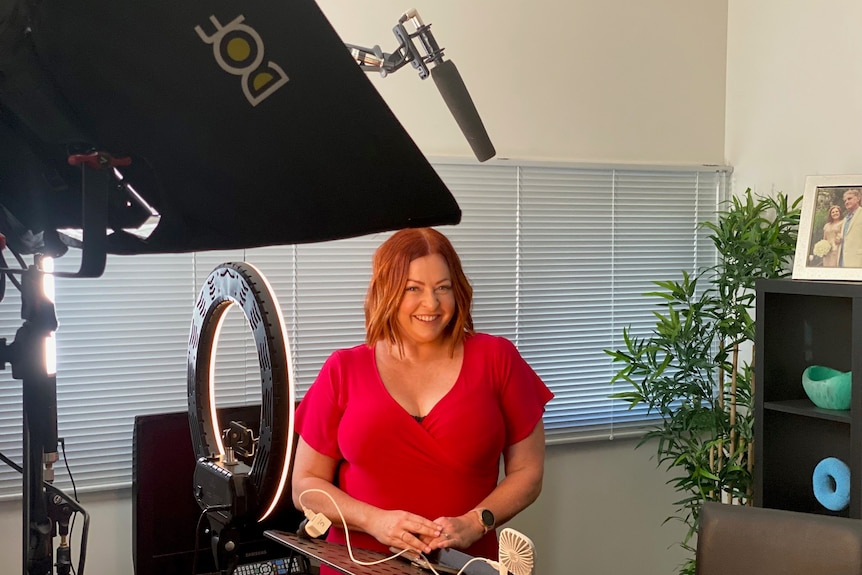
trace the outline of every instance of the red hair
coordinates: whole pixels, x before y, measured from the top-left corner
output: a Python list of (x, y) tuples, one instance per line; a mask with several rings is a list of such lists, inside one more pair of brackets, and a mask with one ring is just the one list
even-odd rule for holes
[(373, 258), (372, 274), (364, 305), (366, 324), (366, 342), (370, 347), (379, 341), (385, 340), (402, 347), (402, 337), (397, 322), (397, 313), (404, 295), (410, 263), (417, 258), (438, 254), (446, 261), (450, 272), (455, 303), (455, 312), (444, 333), (450, 340), (452, 353), (468, 334), (474, 333), (471, 311), (472, 301), (472, 288), (463, 270), (459, 256), (446, 236), (431, 228), (411, 228), (398, 231), (377, 248)]

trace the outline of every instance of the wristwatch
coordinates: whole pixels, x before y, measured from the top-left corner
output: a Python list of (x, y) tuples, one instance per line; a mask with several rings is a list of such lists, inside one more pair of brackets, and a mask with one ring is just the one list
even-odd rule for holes
[(495, 527), (495, 518), (493, 513), (489, 509), (485, 508), (477, 508), (473, 510), (477, 515), (485, 533), (486, 533)]

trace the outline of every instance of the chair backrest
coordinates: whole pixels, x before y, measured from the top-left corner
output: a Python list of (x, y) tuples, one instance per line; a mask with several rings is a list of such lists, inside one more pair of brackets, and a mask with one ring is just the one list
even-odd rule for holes
[(821, 575), (862, 575), (862, 520), (832, 516), (707, 502), (702, 508), (699, 520), (699, 528), (696, 552), (696, 575)]

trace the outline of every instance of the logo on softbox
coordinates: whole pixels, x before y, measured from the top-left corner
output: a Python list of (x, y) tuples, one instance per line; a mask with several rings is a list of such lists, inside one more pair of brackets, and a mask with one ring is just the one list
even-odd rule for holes
[(256, 30), (244, 23), (244, 16), (240, 15), (226, 26), (222, 26), (215, 16), (211, 15), (209, 19), (215, 28), (215, 32), (208, 36), (200, 26), (195, 26), (195, 31), (204, 42), (213, 46), (213, 53), (216, 61), (223, 70), (233, 75), (241, 76), (241, 86), (246, 98), (252, 106), (256, 106), (286, 83), (289, 79), (282, 68), (273, 61), (264, 62), (264, 44)]

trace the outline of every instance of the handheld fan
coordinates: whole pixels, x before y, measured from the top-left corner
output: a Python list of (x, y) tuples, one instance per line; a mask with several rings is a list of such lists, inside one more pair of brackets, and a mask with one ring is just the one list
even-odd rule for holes
[(499, 562), (488, 561), (497, 568), (500, 575), (507, 575), (508, 571), (515, 575), (534, 575), (535, 546), (529, 538), (521, 533), (510, 528), (505, 528), (499, 533)]

